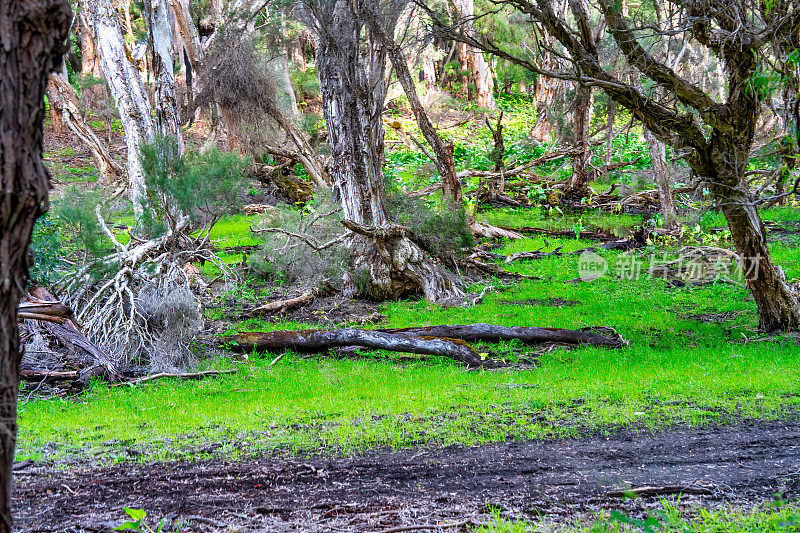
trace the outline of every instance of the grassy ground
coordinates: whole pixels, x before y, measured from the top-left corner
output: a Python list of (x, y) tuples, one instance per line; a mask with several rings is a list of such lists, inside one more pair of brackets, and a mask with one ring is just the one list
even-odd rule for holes
[(477, 528), (475, 533), (530, 533), (544, 531), (567, 533), (589, 532), (598, 533), (629, 531), (662, 532), (672, 532), (719, 533), (800, 531), (800, 508), (796, 503), (790, 504), (779, 501), (769, 505), (761, 505), (746, 509), (731, 506), (715, 510), (685, 506), (677, 500), (663, 500), (658, 508), (650, 511), (643, 518), (634, 518), (619, 512), (608, 513), (604, 512), (593, 518), (582, 518), (570, 523), (555, 524), (544, 520), (539, 522), (511, 521), (498, 516), (488, 525)]
[[(564, 283), (578, 275), (577, 258), (569, 255), (513, 264), (517, 271), (543, 278), (518, 282), (488, 295), (482, 305), (466, 308), (443, 308), (420, 301), (390, 302), (383, 307), (390, 326), (487, 322), (496, 324), (563, 327), (612, 326), (630, 342), (621, 350), (586, 348), (535, 353), (535, 348), (508, 343), (483, 347), (506, 359), (533, 358), (537, 363), (525, 369), (470, 372), (450, 360), (413, 358), (373, 351), (359, 360), (287, 355), (271, 366), (274, 356), (251, 355), (242, 363), (225, 354), (207, 363), (216, 368), (238, 368), (238, 374), (194, 382), (161, 381), (134, 388), (110, 388), (100, 383), (76, 399), (29, 400), (20, 407), (19, 459), (93, 459), (99, 462), (212, 457), (232, 458), (266, 453), (341, 452), (387, 446), (474, 444), (510, 439), (531, 439), (608, 432), (624, 427), (646, 430), (677, 424), (705, 424), (743, 417), (781, 418), (797, 412), (800, 401), (800, 347), (794, 337), (758, 338), (755, 306), (745, 287), (729, 284), (677, 288), (654, 278), (616, 279), (613, 268), (621, 258), (620, 252), (603, 253), (611, 268), (605, 277), (590, 283)], [(560, 246), (567, 252), (595, 244), (590, 241), (566, 238), (531, 238), (505, 244), (500, 254)], [(800, 255), (795, 244), (774, 243), (773, 258), (786, 269), (790, 279), (800, 277)], [(218, 227), (214, 238), (222, 245), (243, 244), (240, 231), (249, 221), (239, 216)], [(537, 210), (504, 215), (509, 225), (537, 225), (542, 219)], [(300, 323), (248, 321), (236, 327), (256, 330), (309, 327)], [(594, 216), (591, 224), (606, 228), (620, 217)], [(558, 222), (564, 226), (586, 223), (567, 218)], [(715, 313), (710, 322), (696, 315)], [(782, 219), (788, 212), (776, 211), (773, 218)], [(647, 270), (648, 250), (640, 254)]]

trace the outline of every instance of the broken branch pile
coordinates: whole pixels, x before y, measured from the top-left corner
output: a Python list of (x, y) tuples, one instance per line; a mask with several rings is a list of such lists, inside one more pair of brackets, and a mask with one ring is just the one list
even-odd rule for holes
[(466, 341), (480, 341), (493, 342), (516, 339), (528, 344), (553, 343), (575, 345), (587, 345), (617, 348), (624, 344), (622, 337), (615, 333), (608, 336), (591, 331), (532, 327), (510, 327), (487, 324), (443, 325), (425, 327), (370, 330), (347, 328), (332, 330), (311, 329), (294, 331), (286, 330), (267, 332), (248, 332), (220, 337), (217, 342), (221, 346), (228, 346), (235, 351), (244, 352), (254, 351), (273, 352), (289, 349), (305, 353), (324, 352), (331, 348), (350, 347), (360, 347), (400, 352), (449, 357), (463, 363), (471, 368), (483, 367), (490, 368), (503, 366), (501, 362), (483, 357), (470, 346)]

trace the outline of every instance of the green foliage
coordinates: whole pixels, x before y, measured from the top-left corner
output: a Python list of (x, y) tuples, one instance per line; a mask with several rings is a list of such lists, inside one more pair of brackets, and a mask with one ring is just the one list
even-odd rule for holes
[(188, 216), (192, 228), (211, 228), (223, 215), (237, 211), (240, 206), (240, 194), (244, 185), (244, 169), (249, 163), (248, 159), (213, 148), (202, 153), (190, 151), (180, 155), (176, 139), (168, 137), (163, 137), (141, 147), (141, 157), (145, 179), (146, 195), (141, 225), (149, 235), (159, 235), (170, 229), (180, 215)]
[(63, 264), (61, 245), (59, 240), (58, 227), (49, 213), (45, 213), (36, 222), (33, 231), (30, 249), (33, 256), (34, 262), (30, 272), (31, 280), (34, 284), (46, 286), (56, 281), (56, 269)]
[(430, 203), (420, 199), (414, 199), (409, 197), (401, 191), (387, 183), (387, 209), (389, 213), (390, 219), (411, 229), (422, 247), (433, 256), (443, 259), (451, 259), (462, 254), (463, 249), (471, 248), (474, 244), (474, 239), (469, 227), (466, 215), (466, 210), (460, 205), (453, 205), (445, 201), (440, 201), (438, 208)]
[(290, 72), (290, 80), (294, 89), (297, 99), (301, 100), (316, 99), (320, 97), (320, 89), (316, 66), (310, 63), (305, 70), (295, 69)]
[(146, 533), (161, 533), (164, 527), (165, 523), (164, 519), (161, 520), (155, 530), (145, 523), (144, 520), (147, 514), (143, 509), (124, 508), (125, 513), (131, 518), (131, 521), (127, 521), (118, 526), (113, 529), (115, 531), (136, 531)]
[(52, 215), (57, 222), (60, 236), (64, 247), (71, 251), (83, 251), (91, 257), (99, 257), (111, 251), (112, 246), (105, 234), (100, 229), (96, 215), (96, 207), (103, 204), (103, 198), (97, 191), (71, 186), (64, 193), (61, 199), (53, 202)]

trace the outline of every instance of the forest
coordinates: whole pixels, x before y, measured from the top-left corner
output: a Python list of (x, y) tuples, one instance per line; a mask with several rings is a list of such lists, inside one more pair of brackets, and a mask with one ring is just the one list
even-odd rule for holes
[(0, 531), (254, 532), (258, 531), (449, 532), (800, 531), (800, 104), (800, 0), (0, 0)]

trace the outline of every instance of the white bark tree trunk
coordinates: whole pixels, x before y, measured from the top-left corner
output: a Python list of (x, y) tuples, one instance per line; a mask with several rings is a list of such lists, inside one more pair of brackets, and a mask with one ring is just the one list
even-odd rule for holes
[[(385, 73), (387, 64), (386, 49), (377, 42), (364, 43), (363, 21), (359, 16), (365, 12), (350, 0), (335, 0), (325, 5), (314, 6), (315, 30), (318, 39), (317, 62), (324, 112), (332, 155), (331, 176), (333, 180), (334, 197), (342, 203), (345, 224), (353, 233), (349, 243), (355, 271), (367, 273), (366, 287), (357, 287), (374, 299), (388, 299), (421, 292), (431, 301), (440, 302), (464, 296), (463, 292), (450, 274), (423, 252), (413, 240), (408, 229), (390, 223), (386, 210), (382, 166), (384, 159), (382, 113), (386, 96)], [(351, 279), (348, 284), (350, 291), (357, 286)]]
[(186, 53), (192, 67), (195, 71), (199, 70), (201, 64), (203, 60), (204, 52), (200, 41), (199, 34), (192, 18), (188, 3), (188, 0), (168, 0), (174, 16), (178, 30), (181, 35)]
[(101, 68), (113, 96), (125, 133), (126, 144), (128, 149), (127, 162), (130, 196), (137, 214), (141, 213), (145, 184), (139, 150), (142, 144), (153, 140), (155, 133), (151, 107), (141, 79), (135, 66), (128, 58), (115, 8), (110, 0), (83, 0), (81, 15), (86, 25), (90, 28), (99, 58)]
[(172, 136), (176, 138), (180, 149), (183, 145), (180, 128), (180, 119), (176, 96), (174, 72), (172, 22), (170, 16), (170, 8), (165, 0), (144, 0), (145, 11), (150, 39), (149, 43), (151, 52), (155, 86), (154, 101), (156, 114), (155, 127), (158, 134), (162, 136)]

